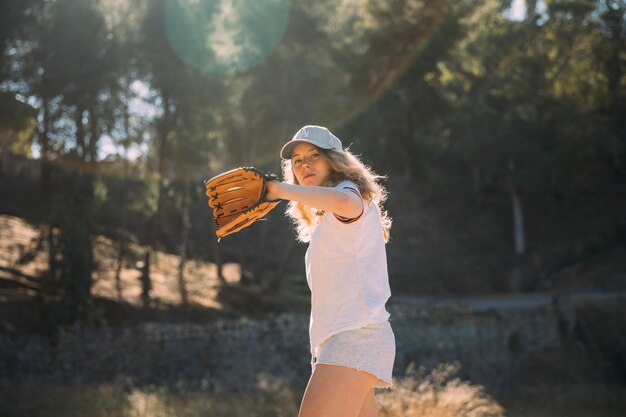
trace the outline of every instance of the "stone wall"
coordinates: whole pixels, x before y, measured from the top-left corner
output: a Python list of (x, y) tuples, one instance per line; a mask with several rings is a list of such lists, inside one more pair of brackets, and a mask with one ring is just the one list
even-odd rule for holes
[[(131, 327), (112, 327), (86, 328), (78, 326), (63, 327), (49, 337), (30, 334), (0, 333), (0, 378), (16, 378), (38, 375), (96, 381), (127, 379), (134, 383), (185, 384), (211, 389), (245, 389), (253, 387), (259, 374), (266, 373), (302, 384), (307, 382), (311, 370), (308, 337), (308, 315), (283, 313), (260, 320), (219, 320), (204, 324), (147, 323)], [(461, 376), (494, 389), (505, 387), (511, 367), (521, 364), (526, 356), (546, 347), (558, 347), (575, 322), (575, 305), (587, 301), (570, 297), (535, 296), (521, 303), (519, 299), (458, 301), (443, 300), (393, 299), (388, 305), (397, 348), (394, 376), (401, 377), (410, 363), (430, 369), (442, 362), (460, 361)]]

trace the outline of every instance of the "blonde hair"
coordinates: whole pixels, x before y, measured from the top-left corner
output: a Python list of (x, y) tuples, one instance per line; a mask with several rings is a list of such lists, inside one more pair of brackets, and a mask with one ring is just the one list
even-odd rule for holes
[[(348, 150), (340, 151), (315, 147), (320, 151), (321, 155), (329, 161), (332, 171), (323, 186), (333, 187), (346, 180), (352, 181), (357, 185), (364, 200), (376, 204), (380, 213), (384, 241), (388, 243), (392, 221), (382, 206), (387, 197), (387, 192), (384, 186), (377, 181), (387, 177), (378, 175)], [(319, 222), (323, 213), (296, 201), (290, 201), (285, 212), (291, 219), (296, 229), (298, 241), (309, 242), (313, 231)], [(300, 185), (293, 172), (291, 159), (281, 160), (283, 178), (287, 183)]]

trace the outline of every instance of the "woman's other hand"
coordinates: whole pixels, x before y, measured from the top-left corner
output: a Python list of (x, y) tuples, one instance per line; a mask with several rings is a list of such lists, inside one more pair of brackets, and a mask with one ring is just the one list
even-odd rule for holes
[(277, 181), (269, 181), (267, 182), (266, 183), (266, 192), (264, 198), (264, 199), (268, 201), (277, 200), (282, 198), (278, 196), (278, 189), (280, 186), (281, 182)]

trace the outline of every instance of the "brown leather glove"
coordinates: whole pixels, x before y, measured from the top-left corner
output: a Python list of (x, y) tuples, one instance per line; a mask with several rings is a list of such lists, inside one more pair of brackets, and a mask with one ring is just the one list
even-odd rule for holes
[(266, 191), (266, 181), (279, 180), (275, 175), (264, 173), (253, 167), (239, 167), (216, 176), (205, 181), (206, 193), (208, 204), (212, 209), (216, 227), (216, 236), (220, 238), (236, 232), (250, 225), (263, 217), (275, 207), (281, 200), (268, 201), (264, 199)]

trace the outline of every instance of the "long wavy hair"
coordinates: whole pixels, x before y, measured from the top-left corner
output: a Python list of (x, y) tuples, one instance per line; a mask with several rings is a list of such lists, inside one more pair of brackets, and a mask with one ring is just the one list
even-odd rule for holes
[[(383, 204), (388, 196), (385, 187), (378, 181), (387, 177), (376, 174), (357, 157), (348, 150), (338, 151), (331, 149), (323, 149), (316, 147), (322, 156), (330, 162), (331, 172), (323, 186), (333, 187), (346, 180), (352, 181), (357, 185), (364, 200), (376, 204), (380, 213), (385, 244), (389, 239), (392, 220), (383, 208)], [(296, 229), (298, 241), (309, 242), (315, 228), (321, 219), (323, 212), (295, 201), (289, 201), (286, 211)], [(286, 183), (300, 185), (293, 171), (292, 164), (290, 158), (281, 161), (283, 179)]]

